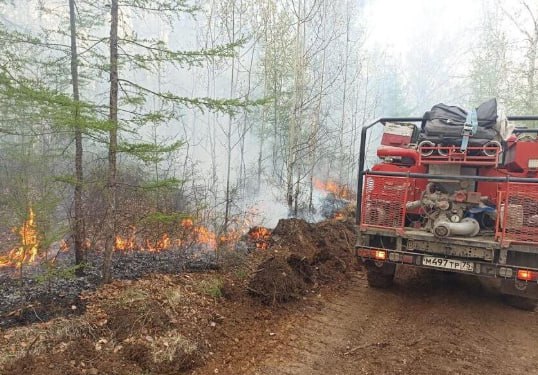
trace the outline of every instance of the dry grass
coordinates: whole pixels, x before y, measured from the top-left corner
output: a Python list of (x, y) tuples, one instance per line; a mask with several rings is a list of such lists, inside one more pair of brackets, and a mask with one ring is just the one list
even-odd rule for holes
[(45, 324), (38, 324), (30, 326), (14, 328), (6, 331), (0, 339), (0, 366), (14, 360), (20, 359), (30, 355), (40, 355), (48, 352), (53, 348), (56, 350), (61, 350), (67, 346), (67, 342), (87, 337), (95, 337), (96, 333), (96, 327), (89, 322), (83, 317), (68, 319), (58, 319)]
[(151, 343), (151, 350), (154, 363), (161, 365), (164, 364), (169, 365), (175, 362), (180, 363), (182, 368), (189, 363), (189, 361), (195, 357), (199, 349), (196, 344), (185, 337), (176, 330), (172, 330), (164, 337), (160, 337)]

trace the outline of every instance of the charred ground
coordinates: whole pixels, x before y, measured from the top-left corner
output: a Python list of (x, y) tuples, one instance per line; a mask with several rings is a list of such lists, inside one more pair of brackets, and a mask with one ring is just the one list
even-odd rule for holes
[(0, 374), (176, 374), (180, 373), (201, 374), (385, 374), (404, 373), (475, 374), (536, 373), (538, 322), (537, 314), (519, 311), (503, 305), (497, 292), (474, 279), (441, 273), (399, 270), (394, 289), (383, 291), (369, 288), (361, 271), (357, 269), (352, 251), (355, 240), (353, 221), (331, 220), (311, 225), (299, 219), (282, 220), (269, 236), (253, 241), (256, 249), (248, 255), (229, 254), (225, 267), (218, 271), (150, 275), (137, 280), (118, 280), (109, 285), (79, 294), (81, 315), (56, 318), (47, 322), (3, 330), (0, 339), (1, 357)]

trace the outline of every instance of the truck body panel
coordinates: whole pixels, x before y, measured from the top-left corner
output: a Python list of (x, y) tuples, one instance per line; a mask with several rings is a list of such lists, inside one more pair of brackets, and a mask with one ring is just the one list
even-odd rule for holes
[[(471, 142), (464, 149), (464, 141), (436, 143), (419, 131), (422, 141), (407, 137), (395, 138), (388, 134), (376, 152), (381, 161), (369, 169), (365, 168), (366, 149), (364, 141), (370, 128), (378, 124), (390, 123), (390, 132), (394, 133), (395, 124), (401, 123), (408, 127), (410, 123), (424, 122), (422, 118), (384, 118), (364, 127), (362, 133), (356, 220), (358, 225), (359, 237), (356, 247), (357, 255), (370, 273), (373, 286), (385, 286), (394, 274), (395, 265), (406, 264), (411, 266), (501, 279), (501, 293), (538, 300), (538, 142), (535, 129), (514, 130), (508, 140), (485, 140), (481, 146)], [(538, 121), (538, 116), (511, 116), (508, 121)]]

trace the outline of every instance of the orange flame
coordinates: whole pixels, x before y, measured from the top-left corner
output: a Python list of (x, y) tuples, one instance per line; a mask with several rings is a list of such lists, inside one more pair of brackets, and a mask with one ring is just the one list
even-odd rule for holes
[[(146, 250), (154, 252), (162, 251), (167, 250), (170, 248), (171, 244), (171, 240), (168, 234), (164, 233), (165, 234), (162, 234), (161, 238), (154, 242), (153, 244), (150, 240), (146, 239)], [(181, 243), (176, 241), (176, 245), (178, 245)]]
[(197, 226), (193, 228), (194, 235), (195, 233), (195, 238), (196, 242), (207, 245), (210, 248), (215, 249), (217, 246), (217, 238), (214, 232), (210, 231), (206, 227), (202, 226)]
[(33, 210), (30, 206), (28, 218), (19, 229), (15, 228), (14, 231), (20, 235), (21, 240), (21, 244), (19, 247), (12, 249), (6, 257), (0, 258), (0, 267), (11, 266), (13, 265), (17, 268), (21, 268), (23, 264), (33, 263), (38, 255), (38, 245), (39, 245), (35, 220), (35, 215)]
[(65, 252), (69, 251), (69, 246), (68, 242), (64, 239), (62, 239), (59, 244), (59, 248), (61, 252)]
[(249, 236), (252, 242), (254, 242), (256, 246), (256, 248), (264, 250), (268, 248), (269, 246), (269, 241), (271, 237), (271, 231), (268, 229), (264, 227), (253, 227), (248, 233)]
[(183, 229), (190, 232), (192, 240), (195, 243), (202, 244), (211, 249), (217, 249), (217, 240), (221, 242), (227, 241), (225, 236), (217, 237), (217, 235), (206, 227), (201, 225), (195, 225), (193, 220), (190, 218), (186, 218), (181, 220), (180, 224)]
[(345, 185), (341, 185), (331, 180), (326, 181), (322, 181), (318, 179), (313, 179), (313, 185), (316, 189), (324, 191), (328, 193), (332, 193), (338, 198), (350, 200), (353, 200), (355, 196), (355, 192), (351, 189)]
[(130, 227), (131, 233), (127, 236), (116, 235), (115, 242), (114, 246), (116, 251), (129, 251), (144, 250), (154, 252), (166, 250), (170, 248), (172, 241), (167, 233), (163, 233), (157, 240), (151, 239), (146, 238), (146, 240), (137, 238), (137, 234), (136, 227), (132, 226), (134, 227)]
[[(167, 233), (162, 234), (158, 239), (146, 237), (137, 232), (135, 227), (130, 227), (130, 233), (116, 236), (114, 246), (116, 251), (130, 251), (141, 250), (154, 252), (167, 250), (173, 247), (176, 248), (195, 244), (202, 245), (206, 249), (215, 250), (222, 245), (230, 244), (236, 242), (245, 231), (246, 225), (239, 228), (230, 229), (227, 233), (220, 235), (212, 231), (205, 226), (195, 223), (192, 218), (184, 218), (175, 224), (180, 226), (175, 228), (183, 230), (178, 233), (172, 228), (173, 238)], [(268, 246), (260, 244), (260, 247), (265, 248)]]
[(337, 212), (336, 214), (335, 212), (334, 219), (337, 220), (345, 220), (346, 218), (345, 214), (341, 212)]
[(188, 229), (192, 228), (194, 224), (192, 219), (189, 218), (185, 218), (181, 220), (180, 224), (184, 229)]
[(119, 235), (116, 236), (114, 246), (116, 251), (127, 251), (136, 250), (137, 248), (136, 240), (135, 235), (135, 230), (133, 229), (131, 234), (127, 237), (123, 237)]

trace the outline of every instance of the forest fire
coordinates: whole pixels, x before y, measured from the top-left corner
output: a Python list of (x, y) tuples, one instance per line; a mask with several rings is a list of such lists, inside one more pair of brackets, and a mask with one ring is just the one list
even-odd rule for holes
[(155, 252), (164, 251), (170, 249), (171, 245), (171, 240), (168, 234), (164, 233), (156, 239), (148, 239), (138, 240), (137, 237), (135, 228), (133, 228), (131, 234), (125, 237), (120, 235), (116, 235), (114, 247), (115, 251), (134, 251), (143, 250), (151, 252)]
[(137, 233), (136, 227), (130, 227), (130, 232), (126, 235), (117, 235), (115, 239), (115, 244), (114, 246), (116, 251), (145, 251), (156, 252), (169, 250), (173, 246), (177, 248), (184, 246), (185, 247), (191, 246), (195, 244), (202, 245), (207, 249), (216, 250), (218, 242), (228, 242), (228, 236), (218, 237), (215, 233), (204, 226), (195, 224), (191, 218), (186, 218), (181, 220), (176, 228), (171, 228), (175, 234), (172, 239), (170, 233), (164, 233), (155, 238), (155, 236), (148, 237)]
[(14, 228), (14, 232), (18, 233), (20, 237), (20, 246), (13, 249), (4, 257), (0, 257), (0, 267), (13, 266), (20, 269), (24, 264), (33, 263), (38, 255), (38, 245), (39, 245), (35, 220), (35, 215), (33, 209), (30, 207), (27, 219), (20, 228)]
[(162, 236), (153, 243), (152, 244), (150, 240), (146, 240), (146, 248), (150, 251), (159, 251), (168, 250), (171, 246), (171, 241), (169, 236), (167, 233), (163, 233)]
[(0, 268), (11, 266), (12, 264), (8, 258), (7, 256), (3, 257), (0, 257)]
[(115, 239), (115, 243), (114, 246), (116, 251), (126, 251), (137, 250), (138, 246), (135, 239), (133, 237), (125, 238), (119, 235), (117, 235)]
[(268, 248), (270, 244), (269, 242), (271, 238), (271, 232), (268, 228), (262, 227), (253, 227), (248, 233), (250, 240), (255, 244), (257, 249), (261, 249), (264, 250)]
[(349, 200), (354, 200), (356, 193), (348, 187), (344, 185), (340, 185), (332, 180), (323, 181), (318, 179), (314, 179), (313, 184), (316, 189), (324, 191), (328, 193), (333, 193), (337, 198)]

